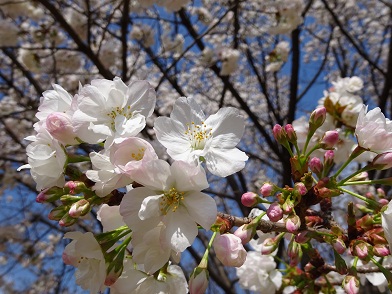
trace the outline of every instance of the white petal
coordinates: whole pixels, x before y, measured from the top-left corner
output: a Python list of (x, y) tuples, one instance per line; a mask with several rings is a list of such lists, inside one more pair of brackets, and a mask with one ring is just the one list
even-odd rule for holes
[(197, 223), (201, 225), (204, 229), (209, 230), (216, 220), (217, 212), (217, 208), (215, 200), (211, 197), (206, 194), (199, 192), (192, 192), (184, 197), (183, 203), (186, 207), (191, 218)]
[(144, 199), (142, 203), (138, 214), (140, 219), (143, 220), (159, 215), (160, 215), (160, 202), (162, 199), (163, 195), (153, 195), (155, 196), (150, 196)]
[(171, 119), (178, 121), (184, 126), (188, 123), (193, 122), (198, 125), (205, 121), (205, 116), (199, 104), (192, 98), (181, 97), (176, 100), (173, 110), (170, 116)]
[(209, 187), (209, 186), (204, 169), (199, 165), (199, 166), (181, 161), (175, 161), (171, 167), (171, 173), (174, 178), (176, 182), (176, 188), (180, 191), (200, 191)]
[(184, 207), (180, 206), (175, 212), (170, 212), (164, 217), (163, 221), (166, 226), (164, 230), (164, 237), (167, 243), (171, 245), (172, 249), (177, 252), (182, 252), (193, 243), (194, 240), (198, 233), (197, 224), (192, 220), (191, 220), (188, 213)]
[(225, 148), (232, 148), (236, 146), (239, 142), (243, 134), (245, 126), (244, 119), (240, 114), (239, 110), (231, 107), (222, 108), (215, 114), (210, 116), (205, 122), (208, 127), (212, 127), (212, 132), (213, 136), (212, 143), (212, 147)]
[(249, 157), (243, 152), (236, 148), (232, 149), (211, 149), (209, 153), (205, 156), (206, 160), (207, 169), (213, 174), (217, 175), (221, 177), (225, 177), (239, 171), (244, 168), (245, 162)]

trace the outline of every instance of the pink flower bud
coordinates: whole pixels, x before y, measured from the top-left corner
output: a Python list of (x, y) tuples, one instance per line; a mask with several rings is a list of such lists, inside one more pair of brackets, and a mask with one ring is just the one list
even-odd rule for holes
[(283, 215), (283, 211), (280, 205), (276, 202), (274, 202), (268, 207), (267, 211), (267, 215), (269, 219), (273, 222), (276, 222), (282, 219)]
[(296, 266), (300, 261), (302, 257), (302, 249), (300, 244), (294, 241), (291, 241), (288, 246), (288, 250), (287, 253), (290, 259), (290, 266)]
[(345, 244), (342, 239), (339, 238), (332, 242), (333, 247), (336, 251), (337, 253), (342, 254), (346, 251), (347, 248)]
[(309, 129), (314, 130), (315, 130), (321, 126), (324, 122), (326, 118), (326, 112), (327, 112), (325, 107), (318, 107), (311, 113), (309, 121)]
[(359, 281), (357, 277), (349, 275), (347, 275), (344, 279), (342, 285), (342, 286), (347, 294), (355, 294), (359, 293), (360, 282)]
[(241, 198), (241, 202), (244, 206), (248, 207), (252, 207), (258, 203), (258, 199), (259, 197), (256, 193), (252, 192), (247, 192), (243, 194)]
[(334, 162), (334, 151), (332, 150), (327, 150), (324, 154), (324, 164), (328, 166), (331, 166)]
[(353, 246), (352, 255), (357, 256), (361, 259), (365, 259), (368, 258), (369, 254), (369, 249), (370, 245), (365, 242), (361, 241), (359, 241)]
[(46, 128), (51, 135), (56, 139), (62, 143), (66, 145), (70, 145), (77, 144), (76, 135), (73, 130), (73, 127), (71, 119), (67, 114), (60, 112), (56, 112), (49, 114), (46, 120)]
[(77, 219), (72, 217), (67, 213), (59, 220), (59, 225), (63, 227), (67, 227), (72, 225), (76, 223), (77, 221)]
[(388, 153), (383, 153), (376, 156), (371, 164), (373, 167), (379, 170), (383, 170), (392, 168), (392, 152), (386, 152)]
[(287, 135), (284, 129), (281, 125), (277, 124), (273, 127), (273, 133), (274, 137), (278, 143), (282, 144), (287, 143)]
[(64, 188), (67, 189), (69, 194), (78, 194), (82, 192), (87, 190), (86, 186), (84, 182), (76, 181), (69, 181), (65, 183)]
[(339, 139), (339, 133), (335, 130), (331, 130), (333, 131), (326, 131), (320, 143), (321, 148), (326, 149), (330, 149), (332, 148), (338, 143)]
[(279, 244), (280, 238), (267, 238), (267, 240), (266, 238), (262, 244), (261, 253), (263, 255), (268, 255), (274, 252), (277, 248)]
[(36, 198), (36, 202), (41, 203), (48, 202), (52, 202), (59, 199), (64, 193), (63, 189), (58, 187), (51, 187), (53, 188), (49, 188), (45, 189), (38, 194)]
[(213, 245), (217, 258), (221, 261), (223, 265), (227, 266), (238, 267), (242, 266), (246, 259), (247, 253), (243, 246), (240, 238), (232, 234), (224, 234), (222, 235), (217, 235), (213, 243)]
[(320, 159), (316, 157), (313, 157), (309, 162), (309, 167), (312, 172), (319, 176), (323, 170), (323, 165)]
[(381, 198), (385, 198), (386, 195), (384, 190), (382, 188), (378, 188), (377, 191), (377, 195)]
[(69, 211), (69, 215), (74, 218), (77, 218), (85, 215), (90, 211), (91, 207), (90, 203), (86, 199), (82, 199), (72, 204), (72, 205)]
[(389, 201), (387, 199), (383, 198), (384, 199), (379, 199), (379, 201), (378, 201), (381, 205), (382, 206), (388, 205)]
[(301, 182), (296, 182), (298, 183), (295, 183), (294, 189), (302, 196), (304, 196), (307, 192), (306, 186)]
[(274, 190), (274, 186), (272, 184), (268, 183), (264, 183), (262, 187), (260, 189), (260, 193), (265, 197), (271, 196), (271, 195)]
[(295, 205), (294, 205), (293, 201), (289, 198), (287, 198), (285, 202), (282, 206), (282, 207), (284, 214), (290, 214), (294, 208)]
[(373, 246), (373, 254), (379, 257), (384, 257), (390, 255), (390, 251), (386, 245), (382, 244), (377, 244)]
[(288, 232), (293, 233), (297, 231), (300, 228), (301, 224), (300, 218), (296, 215), (292, 215), (286, 218), (285, 226), (288, 231)]
[(286, 124), (284, 128), (287, 135), (287, 138), (289, 142), (294, 143), (297, 141), (297, 136), (295, 131), (292, 125), (290, 124)]
[(254, 230), (247, 225), (249, 224), (245, 224), (241, 226), (234, 232), (234, 235), (241, 239), (243, 245), (247, 243), (252, 239), (255, 234), (255, 230)]
[(189, 283), (189, 288), (190, 294), (204, 294), (208, 286), (209, 280), (209, 274), (207, 269), (197, 267), (193, 272), (190, 278)]
[(59, 206), (51, 210), (48, 216), (49, 219), (52, 220), (58, 221), (67, 213), (64, 206)]

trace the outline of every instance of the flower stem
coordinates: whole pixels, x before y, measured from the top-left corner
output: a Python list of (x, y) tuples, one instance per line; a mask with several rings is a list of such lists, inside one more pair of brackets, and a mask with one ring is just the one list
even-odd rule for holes
[(336, 178), (347, 166), (351, 161), (357, 157), (366, 150), (358, 145), (353, 151), (350, 155), (346, 162), (341, 166), (334, 176)]
[(379, 206), (378, 202), (375, 201), (371, 199), (365, 197), (352, 191), (345, 189), (341, 187), (339, 187), (339, 191), (340, 190), (357, 198), (363, 201), (372, 206), (377, 207)]

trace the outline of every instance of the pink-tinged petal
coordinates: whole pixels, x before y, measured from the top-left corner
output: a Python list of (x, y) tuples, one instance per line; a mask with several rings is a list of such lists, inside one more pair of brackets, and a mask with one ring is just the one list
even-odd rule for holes
[(209, 187), (209, 186), (204, 169), (200, 166), (182, 161), (175, 161), (171, 167), (171, 173), (176, 181), (176, 186), (177, 190), (182, 191), (200, 191)]
[(243, 152), (236, 148), (233, 149), (211, 149), (209, 153), (205, 156), (206, 160), (207, 169), (213, 174), (217, 175), (221, 177), (225, 177), (239, 171), (244, 168), (245, 162), (249, 157)]
[(166, 161), (157, 159), (159, 160), (153, 160), (148, 162), (140, 169), (136, 171), (131, 173), (131, 176), (136, 182), (141, 184), (146, 187), (156, 191), (162, 191), (166, 189), (167, 185), (168, 178), (170, 175), (170, 165)]
[(221, 148), (232, 148), (236, 146), (239, 142), (243, 134), (245, 127), (244, 118), (240, 114), (239, 110), (231, 107), (222, 108), (215, 114), (210, 116), (205, 122), (207, 126), (212, 127), (212, 135), (213, 137), (211, 146)]
[(103, 232), (114, 230), (120, 227), (125, 225), (125, 224), (121, 215), (120, 214), (119, 210), (120, 206), (110, 206), (106, 204), (103, 204), (100, 208), (97, 213), (97, 218), (101, 223), (103, 227)]
[(187, 210), (191, 219), (195, 222), (202, 226), (204, 229), (209, 230), (216, 220), (217, 212), (217, 208), (215, 200), (211, 197), (201, 192), (193, 192), (188, 194), (184, 198), (183, 203)]
[(193, 243), (194, 240), (198, 233), (197, 224), (190, 218), (186, 208), (179, 206), (175, 212), (170, 212), (164, 217), (163, 221), (166, 227), (163, 231), (163, 235), (166, 242), (171, 245), (172, 249), (177, 252), (182, 252)]
[(159, 215), (160, 215), (160, 203), (162, 200), (163, 195), (153, 195), (155, 196), (150, 196), (144, 199), (142, 203), (138, 214), (140, 219), (143, 220)]
[(173, 120), (178, 121), (185, 126), (188, 123), (194, 122), (197, 126), (198, 125), (205, 121), (205, 116), (199, 104), (193, 98), (181, 97), (176, 100), (173, 111), (169, 117)]

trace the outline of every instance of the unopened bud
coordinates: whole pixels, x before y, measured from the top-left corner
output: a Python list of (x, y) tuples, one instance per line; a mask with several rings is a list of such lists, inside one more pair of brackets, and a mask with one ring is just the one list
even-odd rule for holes
[(267, 215), (269, 219), (273, 222), (276, 222), (282, 219), (283, 215), (283, 211), (280, 205), (276, 202), (274, 202), (268, 207), (267, 211)]
[(379, 199), (379, 201), (378, 201), (381, 205), (382, 206), (388, 205), (389, 203), (389, 201), (387, 199), (383, 198), (384, 199)]
[(386, 195), (384, 190), (382, 188), (378, 188), (377, 191), (377, 193), (378, 197), (383, 198), (385, 198)]
[(64, 206), (60, 206), (51, 210), (48, 216), (49, 219), (52, 220), (59, 221), (67, 212), (65, 207)]
[(361, 259), (364, 260), (368, 258), (369, 256), (369, 248), (371, 247), (368, 243), (361, 241), (357, 241), (356, 244), (353, 245), (352, 255), (356, 256)]
[(379, 257), (385, 257), (389, 255), (390, 255), (390, 251), (386, 245), (381, 244), (377, 244), (373, 246), (373, 254)]
[(281, 238), (275, 238), (266, 238), (262, 244), (261, 254), (264, 255), (268, 255), (274, 252), (278, 247)]
[(371, 164), (375, 169), (379, 170), (383, 170), (392, 168), (392, 152), (388, 152), (386, 153), (380, 154), (376, 156), (373, 160)]
[(292, 212), (294, 208), (295, 205), (293, 201), (289, 198), (287, 198), (283, 205), (282, 206), (282, 207), (284, 214), (288, 214)]
[(234, 235), (240, 238), (242, 242), (243, 245), (246, 244), (252, 239), (256, 232), (256, 230), (251, 227), (250, 228), (248, 224), (245, 224), (241, 226), (234, 232)]
[(293, 214), (286, 218), (285, 226), (288, 231), (288, 232), (293, 233), (297, 231), (300, 228), (301, 224), (300, 218), (296, 215)]
[(67, 213), (59, 220), (59, 225), (63, 227), (67, 227), (72, 225), (76, 223), (77, 221), (77, 219), (72, 217)]
[(311, 113), (309, 121), (309, 129), (310, 131), (314, 131), (320, 127), (325, 122), (326, 116), (326, 112), (327, 112), (325, 107), (318, 107)]
[(320, 178), (321, 174), (323, 170), (323, 164), (319, 158), (315, 157), (313, 157), (309, 162), (309, 166), (310, 170), (314, 173)]
[(343, 288), (347, 294), (355, 294), (359, 293), (360, 282), (359, 281), (357, 277), (349, 275), (347, 275), (344, 279), (342, 285)]
[(243, 194), (241, 198), (241, 202), (244, 206), (248, 207), (252, 207), (258, 203), (258, 199), (259, 197), (256, 193), (252, 192), (247, 192)]
[(274, 187), (275, 186), (270, 183), (264, 183), (262, 187), (260, 189), (260, 193), (265, 197), (271, 196), (274, 191), (275, 191)]
[(334, 154), (335, 154), (333, 150), (327, 150), (324, 154), (324, 164), (329, 166), (333, 164), (334, 160)]
[(274, 137), (278, 143), (282, 144), (286, 144), (287, 142), (287, 135), (284, 129), (281, 125), (277, 124), (273, 127), (273, 133)]
[(67, 181), (69, 182), (65, 183), (64, 188), (66, 188), (68, 190), (68, 194), (72, 194), (73, 195), (78, 194), (87, 190), (87, 188), (84, 182), (78, 181)]
[(192, 273), (190, 278), (189, 281), (189, 288), (190, 294), (203, 294), (205, 293), (208, 286), (209, 280), (209, 273), (207, 269), (205, 268), (196, 267)]
[(333, 131), (326, 131), (320, 143), (320, 147), (324, 149), (331, 149), (338, 143), (339, 139), (339, 133), (335, 130), (331, 130)]
[(36, 202), (41, 203), (48, 202), (52, 202), (58, 200), (64, 193), (63, 189), (58, 187), (53, 187), (45, 189), (38, 194), (36, 198)]
[(292, 125), (290, 124), (286, 124), (284, 128), (287, 136), (287, 140), (291, 143), (295, 143), (297, 140), (297, 136), (295, 131)]
[(335, 249), (337, 253), (342, 254), (346, 251), (347, 248), (345, 244), (342, 239), (338, 238), (334, 240), (332, 244), (334, 249)]
[(228, 233), (222, 235), (218, 234), (215, 239), (213, 243), (214, 250), (217, 257), (225, 266), (238, 267), (242, 266), (246, 259), (247, 253), (242, 244), (242, 240), (236, 236)]
[(69, 215), (74, 218), (78, 218), (78, 217), (86, 215), (91, 209), (91, 206), (89, 202), (85, 199), (81, 199), (73, 204), (72, 205), (69, 211)]
[(75, 138), (77, 137), (74, 131), (73, 132), (73, 127), (71, 119), (67, 114), (60, 112), (55, 112), (48, 115), (46, 121), (46, 128), (51, 135), (59, 141), (65, 145), (71, 145), (79, 143)]
[(294, 190), (298, 192), (301, 196), (304, 196), (307, 192), (306, 186), (301, 182), (296, 182), (294, 186)]
[(295, 266), (299, 263), (302, 258), (302, 249), (301, 245), (293, 240), (289, 243), (287, 253), (290, 259), (290, 266)]
[(64, 195), (63, 194), (60, 198), (60, 201), (65, 205), (70, 205), (82, 199), (84, 199), (83, 197), (79, 196), (72, 195), (68, 194)]

